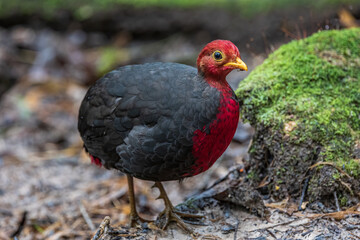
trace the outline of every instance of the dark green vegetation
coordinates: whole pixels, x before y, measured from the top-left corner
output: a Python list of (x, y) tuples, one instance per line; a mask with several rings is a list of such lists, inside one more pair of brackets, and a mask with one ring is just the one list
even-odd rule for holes
[(253, 16), (257, 14), (279, 9), (283, 9), (289, 7), (304, 7), (304, 6), (317, 8), (333, 6), (335, 7), (344, 4), (356, 3), (358, 0), (320, 0), (316, 1), (308, 0), (295, 0), (297, 1), (281, 0), (274, 1), (272, 0), (261, 0), (257, 1), (245, 0), (235, 0), (231, 1), (227, 0), (172, 0), (91, 0), (88, 1), (84, 0), (77, 1), (65, 0), (34, 0), (30, 1), (15, 0), (11, 1), (0, 1), (0, 16), (5, 16), (14, 12), (27, 14), (40, 13), (50, 16), (53, 14), (57, 14), (57, 10), (61, 9), (73, 11), (78, 18), (87, 18), (91, 17), (93, 13), (102, 10), (110, 10), (122, 5), (126, 5), (136, 7), (178, 7), (182, 8), (203, 7), (215, 7), (232, 9), (247, 17)]
[[(339, 193), (342, 205), (350, 204), (355, 201), (353, 197), (359, 194), (360, 168), (360, 28), (338, 31), (325, 31), (317, 33), (308, 38), (284, 45), (272, 54), (241, 83), (237, 92), (238, 96), (242, 99), (241, 105), (242, 117), (256, 127), (256, 134), (252, 148), (251, 171), (252, 179), (258, 182), (265, 178), (266, 191), (270, 191), (273, 196), (282, 198), (288, 195), (295, 197), (299, 196), (304, 180), (308, 178), (309, 182), (308, 194), (311, 201), (330, 195), (335, 191)], [(320, 165), (312, 170), (308, 168), (317, 162), (327, 162), (331, 165)]]

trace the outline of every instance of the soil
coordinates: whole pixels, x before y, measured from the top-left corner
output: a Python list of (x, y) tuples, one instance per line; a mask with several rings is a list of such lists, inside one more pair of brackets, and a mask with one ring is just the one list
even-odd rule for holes
[[(290, 195), (295, 199), (299, 197), (302, 191), (303, 186), (298, 182), (304, 182), (306, 176), (303, 170), (307, 169), (315, 163), (318, 152), (309, 150), (310, 149), (316, 149), (315, 144), (310, 139), (308, 142), (300, 144), (295, 147), (283, 138), (283, 135), (279, 132), (269, 132), (269, 129), (259, 126), (258, 127), (254, 139), (264, 144), (259, 144), (253, 145), (254, 149), (253, 154), (248, 163), (248, 168), (255, 167), (259, 172), (257, 179), (258, 181), (263, 179), (267, 176), (268, 179), (273, 179), (272, 184), (277, 184), (278, 190), (273, 192), (269, 189), (275, 189), (275, 186), (271, 187), (266, 185), (260, 189), (261, 193), (266, 195), (270, 194), (277, 199), (283, 199)], [(293, 166), (296, 165), (297, 167), (290, 170), (285, 170), (283, 166)], [(297, 158), (293, 158), (293, 156), (298, 156), (303, 159), (299, 162)], [(272, 169), (277, 169), (282, 173), (278, 173)], [(284, 157), (282, 158), (276, 157), (280, 155)]]

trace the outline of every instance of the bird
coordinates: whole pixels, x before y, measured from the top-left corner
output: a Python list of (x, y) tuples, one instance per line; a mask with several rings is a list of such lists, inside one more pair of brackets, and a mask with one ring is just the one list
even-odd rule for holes
[(241, 59), (239, 49), (229, 40), (214, 40), (206, 45), (200, 52), (196, 62), (197, 68), (183, 64), (159, 62), (122, 66), (106, 74), (92, 85), (87, 92), (80, 106), (78, 120), (78, 129), (86, 151), (89, 155), (92, 163), (110, 169), (116, 169), (126, 174), (128, 182), (128, 191), (130, 207), (130, 225), (134, 226), (150, 221), (140, 217), (136, 209), (133, 178), (153, 181), (160, 192), (159, 198), (164, 200), (165, 209), (160, 213), (158, 218), (166, 218), (159, 227), (164, 230), (171, 222), (176, 222), (178, 226), (188, 232), (193, 230), (185, 224), (182, 218), (190, 217), (195, 218), (204, 216), (180, 212), (171, 203), (161, 182), (179, 180), (197, 175), (209, 169), (228, 147), (235, 133), (239, 118), (239, 105), (237, 97), (225, 77), (233, 70), (248, 71), (247, 65)]

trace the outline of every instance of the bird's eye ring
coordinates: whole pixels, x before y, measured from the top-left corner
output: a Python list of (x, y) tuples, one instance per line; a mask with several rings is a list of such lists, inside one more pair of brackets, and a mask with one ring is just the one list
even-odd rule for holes
[(216, 61), (221, 61), (223, 59), (223, 55), (222, 52), (217, 50), (218, 51), (215, 51), (212, 55), (213, 59)]

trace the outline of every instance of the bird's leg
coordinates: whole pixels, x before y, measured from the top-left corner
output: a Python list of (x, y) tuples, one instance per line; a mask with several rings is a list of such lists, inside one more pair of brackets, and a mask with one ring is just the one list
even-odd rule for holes
[(152, 187), (156, 187), (159, 189), (160, 193), (159, 197), (156, 199), (160, 199), (160, 198), (164, 200), (165, 208), (159, 215), (158, 219), (160, 219), (164, 214), (165, 216), (165, 223), (160, 226), (158, 226), (164, 230), (167, 227), (169, 223), (173, 221), (177, 223), (180, 228), (189, 233), (193, 233), (193, 230), (187, 226), (184, 222), (180, 217), (195, 218), (201, 218), (204, 216), (194, 214), (190, 214), (181, 212), (176, 210), (173, 206), (170, 200), (167, 195), (165, 190), (161, 182), (155, 182), (154, 186)]
[(146, 222), (152, 222), (152, 221), (141, 218), (138, 214), (136, 208), (135, 201), (134, 186), (133, 182), (133, 178), (131, 175), (127, 174), (128, 188), (129, 195), (130, 209), (131, 210), (130, 215), (130, 226), (133, 227), (134, 227), (138, 224), (140, 224)]

